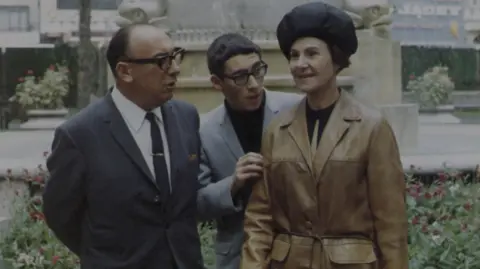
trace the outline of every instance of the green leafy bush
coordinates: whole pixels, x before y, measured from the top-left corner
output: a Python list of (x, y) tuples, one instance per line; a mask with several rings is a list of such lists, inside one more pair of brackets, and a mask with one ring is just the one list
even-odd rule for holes
[(422, 76), (418, 77), (411, 75), (410, 79), (407, 85), (407, 90), (412, 91), (419, 103), (420, 107), (432, 108), (447, 103), (456, 86), (448, 75), (448, 67), (440, 66), (435, 66), (425, 72)]

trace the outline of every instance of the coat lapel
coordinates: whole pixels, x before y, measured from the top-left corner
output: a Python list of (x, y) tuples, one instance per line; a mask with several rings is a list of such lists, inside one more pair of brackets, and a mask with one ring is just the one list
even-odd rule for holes
[(306, 99), (304, 98), (297, 107), (292, 113), (287, 115), (285, 119), (285, 125), (288, 125), (287, 129), (290, 136), (297, 146), (301, 153), (301, 154), (309, 168), (310, 172), (313, 173), (313, 167), (311, 155), (310, 143), (308, 138), (306, 116)]
[(105, 118), (105, 122), (109, 125), (109, 129), (115, 141), (118, 143), (125, 153), (137, 167), (145, 175), (145, 179), (149, 181), (152, 185), (157, 186), (154, 183), (154, 178), (148, 167), (140, 150), (121, 115), (114, 103), (110, 94), (105, 97), (105, 101), (108, 106), (109, 112)]
[(320, 177), (327, 161), (335, 148), (347, 132), (352, 121), (360, 120), (360, 117), (354, 108), (355, 106), (349, 98), (348, 93), (342, 91), (340, 96), (325, 127), (318, 146), (313, 161), (313, 169), (316, 181), (319, 182)]

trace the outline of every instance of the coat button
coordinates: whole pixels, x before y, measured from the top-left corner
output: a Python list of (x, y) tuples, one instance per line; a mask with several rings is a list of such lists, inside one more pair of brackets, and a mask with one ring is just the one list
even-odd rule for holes
[(160, 202), (160, 198), (159, 195), (156, 195), (154, 198), (154, 202), (156, 203)]
[(308, 230), (312, 230), (313, 227), (312, 222), (308, 221), (304, 224), (306, 225), (306, 229)]

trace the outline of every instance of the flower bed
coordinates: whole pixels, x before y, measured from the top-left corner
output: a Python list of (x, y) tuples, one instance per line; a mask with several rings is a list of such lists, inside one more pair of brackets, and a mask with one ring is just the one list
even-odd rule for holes
[(407, 197), (409, 224), (409, 247), (410, 269), (439, 268), (457, 269), (480, 268), (480, 262), (478, 258), (480, 253), (480, 247), (478, 243), (480, 238), (480, 208), (478, 204), (480, 196), (480, 184), (474, 182), (466, 185), (467, 179), (456, 173), (440, 174), (438, 180), (429, 186), (411, 181), (408, 185)]
[[(467, 184), (462, 176), (457, 173), (441, 173), (435, 182), (428, 186), (410, 179), (407, 185), (407, 198), (409, 225), (409, 247), (410, 269), (423, 269), (427, 268), (450, 269), (480, 268), (480, 245), (476, 242), (480, 242), (480, 208), (477, 204), (480, 197), (480, 184), (475, 182)], [(55, 237), (45, 224), (41, 210), (41, 199), (35, 195), (42, 188), (49, 175), (40, 167), (33, 175), (25, 173), (25, 181), (28, 185), (30, 192), (25, 195), (19, 194), (15, 203), (14, 214), (9, 228), (0, 243), (0, 254), (3, 260), (16, 268), (30, 269), (65, 268), (71, 269), (78, 268), (78, 257), (66, 249)], [(210, 225), (199, 225), (205, 264), (209, 268), (213, 268), (215, 255), (213, 248), (214, 231)], [(30, 194), (34, 195), (32, 199)]]

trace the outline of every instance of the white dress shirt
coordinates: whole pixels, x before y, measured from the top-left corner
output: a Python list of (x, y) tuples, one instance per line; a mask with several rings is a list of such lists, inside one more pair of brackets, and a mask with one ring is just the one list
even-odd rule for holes
[[(155, 177), (152, 152), (152, 142), (150, 128), (150, 122), (145, 117), (147, 112), (128, 99), (115, 87), (112, 92), (112, 98), (114, 103), (121, 114), (140, 150), (153, 176)], [(157, 107), (151, 111), (156, 115), (156, 119), (159, 126), (162, 137), (164, 150), (164, 155), (166, 162), (169, 177), (170, 187), (171, 189), (171, 181), (170, 179), (171, 173), (169, 149), (161, 108)]]

